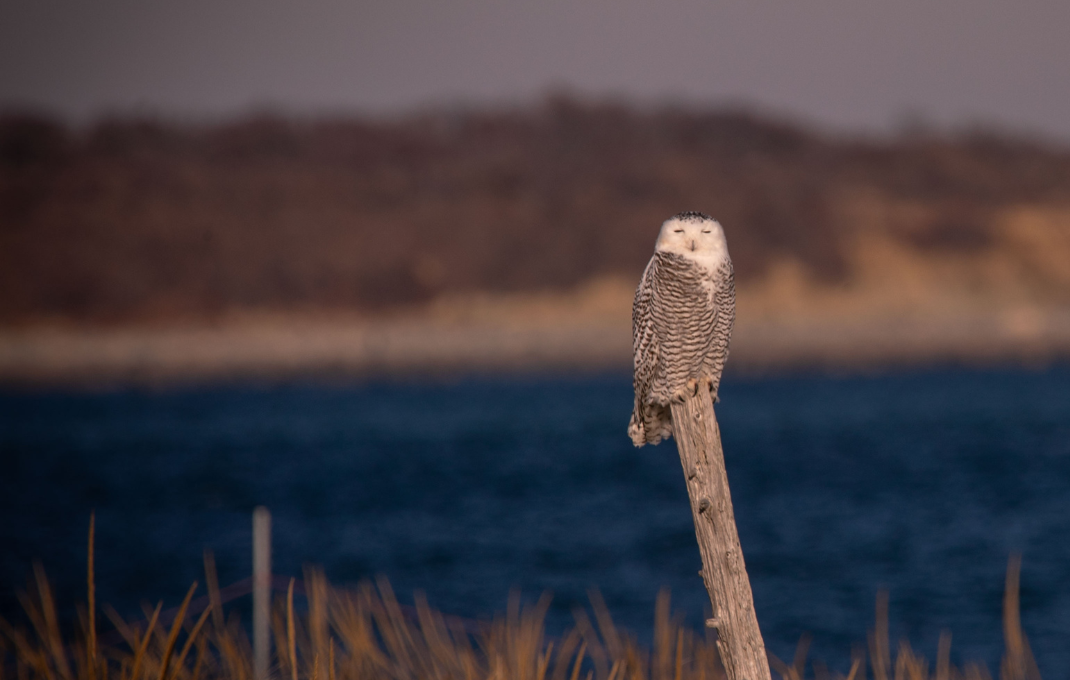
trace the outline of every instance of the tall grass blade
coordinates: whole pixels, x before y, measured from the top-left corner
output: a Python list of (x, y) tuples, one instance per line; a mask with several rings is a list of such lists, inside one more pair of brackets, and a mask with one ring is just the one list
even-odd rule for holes
[(189, 651), (197, 640), (203, 626), (207, 620), (213, 609), (211, 603), (205, 610), (204, 610), (192, 629), (190, 630), (185, 643), (178, 656), (176, 657), (174, 666), (176, 670), (183, 668), (185, 660)]
[(162, 605), (160, 601), (157, 605), (148, 623), (144, 636), (138, 645), (129, 678), (131, 680), (139, 680), (139, 671), (145, 656), (146, 651), (154, 630)]
[(168, 671), (170, 662), (185, 615), (186, 611), (198, 584), (194, 582), (182, 602), (173, 622), (166, 642), (165, 649), (160, 665), (159, 680), (168, 680)]
[(206, 585), (214, 624), (216, 630), (222, 630), (224, 627), (223, 611), (214, 556), (211, 551), (206, 549), (203, 555)]
[(96, 610), (95, 591), (94, 556), (95, 522), (95, 513), (91, 513), (89, 523), (87, 561), (87, 594), (88, 600), (87, 611), (88, 631), (87, 654), (87, 666), (88, 680), (97, 680), (97, 659), (98, 649), (95, 614)]
[(582, 662), (587, 648), (587, 644), (585, 641), (580, 647), (575, 659), (575, 662), (570, 680), (578, 680)]
[(296, 639), (293, 602), (293, 595), (295, 580), (291, 578), (288, 586), (287, 595), (287, 638), (292, 680), (298, 680), (298, 673), (296, 649)]

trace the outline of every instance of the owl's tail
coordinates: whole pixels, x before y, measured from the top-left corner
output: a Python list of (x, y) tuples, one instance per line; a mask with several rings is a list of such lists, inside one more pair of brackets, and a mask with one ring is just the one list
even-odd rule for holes
[(641, 422), (637, 418), (634, 412), (628, 427), (628, 433), (635, 447), (640, 447), (647, 443), (644, 429)]
[(628, 433), (634, 445), (640, 447), (646, 444), (655, 445), (672, 436), (671, 413), (667, 407), (654, 404), (637, 404), (633, 412), (628, 429)]

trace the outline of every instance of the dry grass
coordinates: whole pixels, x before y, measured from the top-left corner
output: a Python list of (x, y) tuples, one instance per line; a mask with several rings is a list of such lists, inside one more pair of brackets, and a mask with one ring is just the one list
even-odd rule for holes
[[(385, 579), (349, 590), (332, 588), (322, 574), (311, 570), (306, 576), (307, 608), (295, 609), (292, 580), (286, 598), (276, 598), (273, 614), (274, 655), (271, 677), (277, 680), (447, 679), (586, 680), (670, 680), (724, 678), (714, 639), (681, 626), (672, 616), (668, 593), (661, 593), (656, 606), (653, 648), (648, 651), (616, 627), (598, 593), (592, 593), (593, 622), (587, 612), (576, 612), (576, 626), (559, 638), (548, 639), (543, 625), (549, 599), (524, 607), (517, 596), (511, 597), (505, 616), (479, 625), (435, 612), (419, 592), (414, 609), (401, 606)], [(20, 629), (0, 618), (0, 680), (253, 680), (253, 651), (238, 615), (225, 616), (210, 556), (206, 560), (209, 605), (195, 617), (189, 606), (198, 584), (194, 583), (174, 616), (161, 615), (161, 604), (140, 623), (127, 622), (107, 606), (104, 610), (123, 642), (105, 645), (98, 634), (94, 599), (92, 525), (89, 546), (88, 607), (79, 607), (79, 630), (72, 640), (63, 636), (48, 581), (38, 567), (34, 587), (22, 599), (29, 625)], [(870, 634), (869, 666), (874, 680), (991, 680), (989, 672), (982, 665), (968, 664), (960, 669), (949, 664), (950, 635), (942, 636), (934, 670), (903, 641), (893, 656), (888, 638), (887, 597), (878, 598), (876, 628)], [(999, 675), (1001, 680), (1039, 680), (1039, 673), (1018, 619), (1018, 559), (1012, 558), (1008, 571), (1004, 610), (1005, 653)], [(801, 680), (808, 675), (805, 638), (790, 665), (774, 658), (772, 663), (784, 680)], [(847, 677), (830, 675), (819, 663), (812, 666), (814, 680), (864, 680), (868, 659), (858, 653)]]

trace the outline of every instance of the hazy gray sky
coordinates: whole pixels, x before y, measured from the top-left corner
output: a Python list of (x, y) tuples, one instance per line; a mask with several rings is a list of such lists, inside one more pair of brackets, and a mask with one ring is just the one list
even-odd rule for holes
[(202, 117), (269, 107), (296, 112), (391, 112), (433, 103), (526, 102), (558, 86), (589, 96), (611, 95), (643, 102), (671, 100), (703, 104), (742, 103), (840, 128), (886, 130), (910, 112), (943, 124), (993, 123), (1070, 140), (1070, 3), (1065, 0), (737, 0), (725, 3), (711, 0), (348, 0), (3, 0), (0, 4), (0, 106), (32, 105), (81, 119), (107, 111), (135, 111)]

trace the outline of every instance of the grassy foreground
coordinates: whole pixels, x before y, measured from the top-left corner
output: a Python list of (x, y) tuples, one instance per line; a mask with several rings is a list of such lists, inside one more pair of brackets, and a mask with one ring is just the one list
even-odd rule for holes
[[(511, 596), (506, 614), (486, 623), (473, 623), (433, 611), (419, 592), (412, 608), (400, 605), (385, 579), (350, 589), (333, 588), (320, 572), (310, 571), (304, 580), (308, 606), (295, 608), (293, 579), (285, 596), (276, 598), (273, 613), (273, 680), (449, 679), (479, 680), (669, 680), (725, 678), (713, 636), (685, 628), (672, 616), (668, 592), (661, 592), (656, 605), (653, 648), (647, 649), (616, 627), (599, 595), (592, 593), (593, 617), (578, 610), (575, 627), (554, 640), (545, 635), (544, 618), (550, 599), (545, 596), (534, 605), (522, 606), (518, 596)], [(88, 578), (88, 605), (78, 607), (79, 631), (72, 637), (63, 635), (49, 585), (40, 567), (30, 593), (21, 596), (29, 626), (19, 628), (0, 618), (0, 680), (253, 680), (253, 653), (246, 631), (236, 613), (225, 614), (210, 555), (206, 558), (207, 606), (198, 614), (190, 604), (198, 585), (194, 583), (174, 615), (161, 614), (161, 604), (140, 623), (126, 622), (107, 605), (102, 610), (115, 629), (101, 636), (95, 602), (91, 527)], [(848, 676), (830, 676), (819, 663), (812, 666), (814, 680), (863, 680), (870, 671), (874, 680), (991, 680), (989, 670), (975, 663), (957, 669), (949, 663), (950, 635), (941, 638), (934, 669), (904, 641), (892, 654), (888, 636), (886, 596), (878, 599), (876, 627), (869, 635), (869, 656), (857, 653)], [(999, 680), (1038, 680), (1040, 675), (1020, 626), (1018, 600), (1019, 560), (1010, 559), (1004, 602), (1005, 653), (999, 672)], [(773, 666), (784, 680), (803, 680), (807, 675), (805, 638), (791, 664), (772, 658)]]

